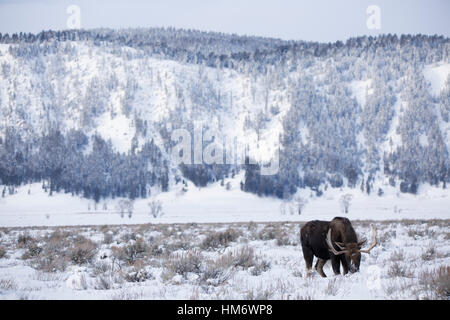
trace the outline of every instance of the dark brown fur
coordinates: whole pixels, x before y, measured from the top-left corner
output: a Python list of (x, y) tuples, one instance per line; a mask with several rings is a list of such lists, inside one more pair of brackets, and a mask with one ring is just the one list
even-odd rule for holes
[[(355, 272), (359, 270), (361, 256), (358, 251), (365, 241), (358, 242), (357, 235), (350, 222), (347, 218), (335, 217), (331, 222), (315, 220), (307, 223), (301, 228), (301, 243), (306, 266), (308, 271), (312, 268), (313, 258), (315, 255), (318, 259), (315, 268), (321, 276), (326, 277), (323, 271), (323, 267), (328, 260), (331, 260), (333, 270), (336, 275), (340, 273), (340, 264), (342, 264), (344, 276), (348, 271)], [(335, 249), (338, 251), (342, 250), (334, 244), (337, 242), (341, 247), (345, 247), (348, 253), (339, 255), (335, 255), (330, 251), (326, 242), (327, 232), (331, 228), (331, 239)]]

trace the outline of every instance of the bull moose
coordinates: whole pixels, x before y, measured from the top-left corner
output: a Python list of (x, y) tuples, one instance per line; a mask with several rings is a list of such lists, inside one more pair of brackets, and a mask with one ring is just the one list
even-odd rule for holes
[(331, 222), (315, 220), (307, 223), (301, 228), (301, 243), (306, 266), (308, 273), (311, 270), (314, 256), (318, 258), (315, 267), (316, 271), (323, 277), (326, 277), (323, 268), (327, 260), (331, 259), (332, 267), (335, 275), (340, 274), (340, 264), (342, 264), (344, 276), (349, 271), (352, 273), (359, 271), (361, 257), (361, 253), (369, 253), (376, 245), (376, 230), (372, 225), (373, 235), (372, 244), (366, 249), (361, 249), (366, 242), (366, 239), (358, 240), (355, 230), (353, 228), (349, 219), (341, 217), (335, 217)]

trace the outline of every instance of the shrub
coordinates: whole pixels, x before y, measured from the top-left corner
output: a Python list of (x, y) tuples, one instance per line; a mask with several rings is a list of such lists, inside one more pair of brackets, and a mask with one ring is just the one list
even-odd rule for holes
[(22, 259), (26, 260), (27, 259), (35, 258), (36, 257), (40, 255), (43, 250), (43, 248), (39, 246), (35, 243), (30, 243), (27, 248), (27, 251), (22, 255)]
[(397, 262), (394, 262), (388, 269), (387, 274), (391, 277), (406, 277), (407, 275), (407, 271), (405, 267), (401, 265)]
[(431, 243), (428, 248), (423, 252), (421, 256), (423, 261), (429, 261), (435, 259), (437, 255), (436, 249)]
[(136, 260), (144, 258), (148, 247), (142, 238), (140, 238), (135, 241), (122, 247), (114, 247), (110, 248), (112, 249), (113, 257), (117, 259), (128, 263), (128, 265), (133, 265)]
[(398, 249), (400, 250), (395, 250), (395, 251), (391, 253), (390, 257), (390, 261), (404, 261), (405, 259), (405, 253), (403, 249)]
[(290, 240), (289, 235), (285, 232), (283, 231), (276, 234), (276, 242), (278, 246), (283, 246), (290, 245), (292, 244)]
[(166, 265), (167, 269), (173, 273), (181, 274), (185, 279), (188, 273), (193, 273), (200, 274), (201, 270), (201, 262), (203, 258), (201, 254), (197, 251), (194, 251), (175, 255), (168, 260)]
[[(43, 240), (44, 243), (41, 249), (36, 248), (34, 253), (37, 253), (35, 264), (35, 267), (40, 270), (47, 272), (64, 271), (66, 268), (70, 260), (68, 256), (68, 249), (71, 244), (71, 240), (73, 241), (72, 233), (64, 232), (59, 231), (61, 230), (56, 230), (44, 239)], [(31, 250), (27, 253), (30, 254)], [(32, 257), (33, 253), (29, 256)], [(27, 255), (24, 256), (27, 258)]]
[(63, 271), (67, 268), (68, 264), (68, 260), (66, 257), (62, 256), (55, 256), (50, 254), (46, 254), (44, 255), (40, 255), (36, 261), (35, 268), (46, 272), (50, 272)]
[(419, 283), (423, 290), (426, 294), (424, 298), (429, 299), (441, 299), (446, 300), (450, 299), (450, 266), (441, 266), (434, 270), (421, 273), (419, 277)]
[(33, 259), (32, 264), (35, 268), (47, 272), (64, 271), (70, 263), (83, 264), (91, 262), (96, 253), (97, 246), (94, 242), (82, 236), (75, 236), (71, 233), (57, 230), (56, 231), (47, 236), (42, 239), (42, 245), (37, 245), (36, 243), (32, 242), (28, 244), (28, 249), (21, 258), (26, 259)]
[(102, 262), (95, 263), (93, 266), (92, 273), (91, 275), (95, 277), (97, 277), (103, 275), (109, 271), (111, 270), (111, 264), (102, 261)]
[(257, 262), (253, 268), (252, 267), (251, 274), (254, 276), (258, 276), (263, 272), (264, 272), (268, 271), (271, 267), (271, 263), (265, 260), (261, 260)]
[(22, 233), (24, 234), (20, 234), (17, 239), (17, 246), (20, 248), (26, 248), (30, 243), (34, 243), (36, 240), (33, 238), (27, 233)]
[(137, 241), (135, 240), (139, 239), (140, 235), (133, 231), (134, 232), (128, 232), (124, 234), (121, 236), (121, 240), (124, 242)]
[(203, 268), (202, 273), (200, 280), (201, 282), (205, 282), (208, 284), (216, 286), (220, 285), (226, 282), (230, 278), (233, 273), (230, 267), (230, 264), (225, 261), (227, 260), (221, 259), (215, 260), (207, 260)]
[(75, 242), (69, 250), (68, 255), (72, 262), (79, 265), (91, 262), (97, 252), (97, 247), (95, 243), (88, 239), (83, 239), (83, 240)]
[(231, 242), (238, 240), (236, 239), (241, 235), (237, 231), (231, 228), (229, 228), (225, 231), (221, 232), (213, 232), (207, 235), (207, 236), (202, 242), (200, 246), (202, 249), (207, 250), (212, 250), (221, 247), (227, 247), (230, 241)]
[(148, 247), (147, 251), (150, 256), (159, 256), (163, 254), (164, 252), (162, 248), (157, 243), (153, 243)]
[(282, 236), (283, 231), (281, 229), (279, 225), (268, 224), (270, 225), (266, 225), (258, 234), (258, 239), (263, 240), (272, 240)]
[(107, 233), (104, 233), (104, 237), (103, 242), (105, 244), (110, 244), (114, 241), (114, 237), (113, 233), (109, 232), (105, 232)]
[(232, 265), (235, 267), (241, 267), (245, 269), (247, 269), (255, 265), (255, 259), (254, 250), (247, 246), (245, 246), (240, 249), (235, 250), (231, 255), (232, 259)]
[(154, 278), (152, 274), (148, 271), (145, 268), (145, 266), (142, 260), (138, 260), (134, 263), (133, 268), (133, 270), (125, 274), (125, 280), (129, 282), (143, 282), (149, 279), (153, 279)]

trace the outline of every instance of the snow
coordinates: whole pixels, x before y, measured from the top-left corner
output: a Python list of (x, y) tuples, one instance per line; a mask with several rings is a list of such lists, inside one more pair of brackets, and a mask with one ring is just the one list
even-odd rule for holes
[(74, 290), (85, 290), (87, 285), (86, 280), (86, 275), (85, 273), (82, 269), (76, 268), (71, 275), (67, 278), (66, 283), (67, 288)]
[[(430, 85), (429, 91), (432, 96), (438, 97), (442, 89), (443, 89), (450, 74), (450, 63), (441, 62), (439, 63), (432, 64), (425, 66), (424, 71), (423, 71), (425, 78)], [(435, 105), (436, 114), (439, 120), (439, 125), (442, 136), (446, 144), (447, 150), (450, 150), (450, 123), (443, 121), (441, 116), (439, 103)]]
[[(240, 182), (244, 176), (238, 175), (233, 179), (225, 179), (225, 184), (230, 181), (232, 188), (228, 190), (218, 182), (204, 188), (198, 188), (190, 183), (187, 192), (181, 192), (181, 185), (175, 186), (172, 191), (155, 194), (151, 199), (135, 199), (134, 204), (134, 211), (130, 219), (127, 214), (122, 218), (115, 207), (120, 199), (111, 199), (101, 200), (96, 206), (94, 201), (69, 194), (55, 193), (51, 196), (42, 190), (40, 183), (18, 188), (17, 193), (0, 199), (0, 226), (8, 227), (19, 226), (51, 226), (160, 223), (197, 223), (263, 221), (306, 221), (314, 219), (331, 219), (336, 216), (343, 215), (340, 204), (341, 195), (349, 194), (353, 196), (349, 212), (346, 216), (350, 219), (390, 220), (395, 219), (450, 219), (450, 190), (424, 185), (420, 187), (418, 195), (400, 193), (397, 188), (386, 185), (375, 186), (371, 195), (364, 194), (357, 188), (329, 189), (319, 198), (309, 189), (302, 190), (298, 193), (309, 201), (301, 215), (282, 215), (280, 208), (282, 201), (272, 197), (261, 197), (240, 190)], [(164, 215), (156, 218), (150, 215), (148, 204), (152, 199), (161, 200)], [(385, 192), (381, 197), (376, 194), (379, 186)]]
[[(59, 230), (98, 240), (99, 250), (92, 263), (80, 266), (70, 265), (65, 271), (47, 272), (40, 270), (21, 256), (27, 250), (16, 246), (18, 236), (28, 233), (36, 239), (54, 231), (50, 229), (13, 229), (1, 236), (0, 244), (10, 243), (6, 257), (0, 259), (0, 299), (194, 299), (198, 300), (217, 299), (402, 299), (433, 298), (435, 292), (421, 284), (423, 273), (449, 264), (450, 246), (445, 238), (448, 231), (448, 224), (422, 221), (392, 222), (374, 222), (379, 242), (371, 252), (362, 256), (360, 271), (354, 274), (334, 276), (329, 261), (323, 269), (329, 278), (322, 278), (315, 272), (307, 274), (298, 235), (300, 230), (299, 223), (259, 224), (226, 224), (174, 225), (161, 228), (157, 225), (148, 225), (140, 229), (135, 226), (117, 226), (114, 230), (114, 242), (107, 244), (101, 242), (101, 234), (107, 230), (93, 227), (63, 228)], [(123, 264), (119, 272), (99, 271), (98, 264), (108, 265), (115, 264), (107, 248), (126, 245), (123, 236), (129, 234), (141, 234), (149, 244), (164, 238), (167, 243), (163, 245), (166, 250), (175, 250), (169, 245), (174, 245), (183, 238), (189, 240), (190, 247), (186, 249), (177, 249), (169, 255), (152, 256), (147, 270), (153, 275), (143, 282), (130, 282), (121, 277), (134, 269)], [(202, 283), (202, 273), (189, 272), (185, 275), (168, 273), (168, 260), (180, 254), (202, 254), (202, 266), (210, 260), (217, 261), (247, 247), (252, 248), (257, 261), (266, 261), (268, 268), (258, 274), (253, 272), (254, 268), (233, 267), (229, 269), (220, 264), (218, 269), (225, 272), (225, 281), (220, 283), (216, 277)], [(199, 249), (199, 245), (207, 234), (229, 228), (239, 231), (241, 236), (226, 247), (210, 251)], [(280, 232), (288, 235), (289, 243), (279, 244), (276, 239), (264, 240), (258, 235), (266, 227), (273, 227)], [(369, 237), (371, 233), (369, 224), (353, 223), (357, 233)], [(111, 288), (99, 287), (99, 275), (110, 281)], [(427, 256), (429, 248), (433, 248), (434, 252)]]
[(431, 85), (430, 89), (430, 93), (435, 96), (438, 97), (445, 84), (448, 77), (450, 73), (450, 63), (440, 62), (442, 63), (426, 65), (423, 72), (426, 80)]
[(351, 90), (353, 95), (356, 99), (358, 103), (360, 106), (364, 106), (366, 102), (366, 96), (371, 94), (373, 93), (373, 89), (371, 89), (372, 83), (372, 79), (369, 79), (364, 81), (360, 80), (355, 80), (351, 82), (350, 82), (349, 86)]
[(132, 139), (134, 135), (134, 129), (132, 125), (130, 120), (125, 115), (121, 114), (111, 119), (109, 114), (106, 113), (98, 120), (99, 124), (96, 128), (96, 130), (102, 138), (107, 140), (110, 139), (115, 150), (122, 153), (126, 153), (130, 150), (131, 144)]
[(396, 97), (396, 101), (393, 107), (394, 109), (394, 113), (393, 117), (391, 121), (390, 127), (386, 135), (385, 141), (383, 144), (382, 150), (388, 150), (391, 154), (395, 150), (402, 145), (402, 140), (401, 136), (397, 131), (402, 113), (406, 108), (406, 104), (401, 98), (399, 93)]
[[(417, 195), (404, 194), (377, 177), (372, 193), (368, 195), (357, 188), (326, 189), (319, 198), (311, 189), (300, 189), (297, 195), (308, 201), (301, 214), (282, 212), (281, 208), (294, 208), (296, 204), (271, 197), (262, 197), (239, 190), (244, 177), (242, 173), (231, 179), (224, 180), (232, 185), (229, 191), (218, 181), (200, 189), (188, 182), (187, 192), (182, 191), (182, 185), (172, 185), (169, 193), (152, 188), (152, 198), (135, 200), (133, 214), (121, 216), (116, 206), (122, 199), (103, 199), (98, 202), (62, 192), (49, 195), (39, 182), (22, 186), (0, 198), (0, 246), (7, 247), (7, 257), (0, 259), (0, 298), (57, 299), (167, 298), (172, 299), (245, 298), (256, 297), (265, 292), (273, 293), (269, 297), (282, 299), (303, 298), (333, 299), (337, 297), (349, 299), (418, 298), (414, 291), (398, 290), (409, 277), (390, 277), (388, 269), (399, 250), (405, 251), (405, 264), (410, 264), (418, 270), (411, 281), (417, 281), (418, 273), (449, 262), (448, 230), (450, 215), (450, 190), (422, 183)], [(60, 108), (49, 116), (65, 130), (82, 127), (81, 119), (84, 97), (93, 78), (117, 77), (116, 88), (106, 92), (103, 113), (93, 118), (94, 126), (87, 135), (99, 134), (105, 139), (110, 139), (115, 151), (128, 153), (135, 132), (134, 113), (148, 122), (148, 134), (158, 145), (162, 143), (154, 124), (164, 122), (181, 100), (187, 112), (179, 116), (195, 118), (196, 112), (204, 113), (204, 124), (209, 125), (213, 135), (226, 135), (237, 138), (239, 144), (259, 148), (250, 150), (254, 158), (264, 162), (272, 159), (279, 143), (278, 138), (283, 129), (282, 120), (291, 106), (289, 85), (274, 85), (268, 77), (255, 78), (229, 69), (223, 70), (142, 56), (138, 49), (124, 48), (133, 58), (127, 59), (104, 48), (74, 41), (75, 56), (61, 56), (61, 67), (68, 76), (57, 79), (52, 69), (57, 66), (52, 55), (42, 61), (46, 66), (44, 74), (38, 76), (31, 66), (8, 54), (9, 45), (0, 44), (0, 63), (9, 63), (11, 72), (0, 84), (0, 100), (4, 106), (15, 105), (16, 111), (6, 106), (0, 110), (3, 123), (19, 128), (25, 135), (45, 132), (45, 108), (56, 101)], [(237, 270), (226, 284), (217, 289), (210, 286), (204, 291), (196, 274), (165, 276), (161, 266), (147, 266), (155, 277), (140, 284), (121, 284), (112, 290), (98, 290), (91, 266), (70, 266), (63, 272), (45, 273), (21, 259), (25, 249), (17, 247), (17, 236), (22, 232), (42, 236), (58, 227), (70, 226), (77, 233), (101, 244), (104, 235), (99, 226), (118, 227), (104, 233), (116, 238), (113, 245), (127, 245), (119, 236), (137, 231), (133, 228), (156, 228), (148, 234), (156, 237), (164, 231), (177, 229), (180, 222), (186, 228), (167, 237), (169, 242), (181, 234), (188, 236), (196, 231), (195, 240), (203, 239), (208, 233), (230, 227), (240, 228), (244, 236), (229, 247), (202, 254), (215, 258), (221, 253), (226, 254), (247, 245), (272, 264), (270, 270), (258, 276), (251, 275), (245, 270)], [(373, 255), (363, 257), (364, 268), (356, 275), (324, 279), (313, 276), (307, 277), (298, 242), (299, 223), (316, 219), (329, 220), (336, 216), (344, 216), (353, 221), (373, 220), (380, 230), (380, 237), (392, 233), (389, 245), (383, 244), (373, 250)], [(258, 240), (250, 231), (250, 221), (260, 223), (259, 229), (272, 223), (288, 221), (283, 227), (294, 245), (277, 246), (274, 241)], [(425, 66), (423, 73), (433, 96), (438, 96), (450, 73), (450, 64), (444, 61)], [(401, 143), (401, 137), (397, 132), (401, 115), (406, 106), (399, 92), (390, 128), (380, 151), (394, 151)], [(369, 94), (373, 93), (371, 78), (347, 83), (358, 104), (363, 107)], [(198, 87), (201, 97), (220, 95), (222, 105), (213, 110), (198, 110), (191, 89)], [(280, 109), (277, 115), (269, 114), (259, 138), (255, 130), (245, 128), (246, 118), (256, 122), (256, 115), (265, 110), (266, 104), (269, 110), (273, 105)], [(139, 81), (133, 96), (131, 115), (125, 115), (122, 110), (129, 74)], [(440, 255), (432, 262), (421, 261), (420, 254), (428, 244), (435, 244)], [(308, 72), (318, 81), (326, 82), (327, 66), (325, 62), (312, 67)], [(156, 218), (151, 215), (148, 204), (153, 200), (162, 201), (163, 215)], [(105, 259), (110, 263), (111, 246), (102, 243), (95, 264)], [(340, 200), (346, 193), (352, 196), (349, 213), (342, 212)], [(450, 126), (441, 120), (439, 124), (449, 149)], [(303, 143), (309, 141), (309, 133), (305, 124), (299, 124)], [(369, 226), (359, 225), (357, 231), (368, 235)], [(429, 142), (427, 136), (421, 135), (419, 141), (425, 147)], [(294, 83), (298, 76), (293, 72), (285, 77)], [(358, 142), (364, 146), (363, 132), (358, 135)], [(389, 293), (390, 285), (400, 292), (393, 295)], [(197, 229), (189, 227), (191, 222), (201, 224)], [(54, 92), (55, 97), (47, 96), (42, 91)], [(442, 226), (431, 219), (444, 219)], [(378, 187), (384, 191), (382, 196), (377, 195)], [(324, 271), (331, 274), (329, 262)], [(407, 225), (404, 220), (413, 220), (412, 225)], [(51, 83), (50, 89), (42, 87)]]

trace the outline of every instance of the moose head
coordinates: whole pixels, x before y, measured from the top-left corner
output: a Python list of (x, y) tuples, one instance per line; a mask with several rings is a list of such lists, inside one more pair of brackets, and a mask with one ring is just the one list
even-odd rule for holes
[(367, 241), (367, 239), (363, 239), (357, 242), (347, 242), (349, 243), (337, 242), (335, 240), (334, 244), (340, 249), (336, 250), (331, 239), (331, 229), (329, 229), (327, 235), (326, 240), (328, 247), (333, 254), (337, 256), (344, 254), (346, 260), (349, 267), (349, 271), (353, 273), (359, 271), (361, 257), (361, 253), (369, 253), (375, 247), (377, 243), (376, 238), (376, 230), (372, 224), (372, 229), (373, 233), (372, 242), (368, 249), (362, 249), (362, 247)]

